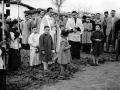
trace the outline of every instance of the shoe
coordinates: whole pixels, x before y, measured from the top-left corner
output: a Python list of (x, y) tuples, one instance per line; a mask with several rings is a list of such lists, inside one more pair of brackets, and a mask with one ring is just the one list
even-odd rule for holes
[(104, 53), (110, 53), (108, 51), (104, 51)]

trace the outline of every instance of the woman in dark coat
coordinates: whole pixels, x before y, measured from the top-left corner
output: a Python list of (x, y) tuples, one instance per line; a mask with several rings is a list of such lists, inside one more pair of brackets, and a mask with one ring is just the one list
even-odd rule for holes
[(101, 29), (101, 25), (100, 24), (96, 24), (96, 28), (95, 26), (96, 29), (97, 30), (93, 32), (90, 39), (91, 39), (92, 43), (92, 49), (94, 50), (92, 50), (94, 57), (93, 61), (94, 65), (98, 65), (99, 56), (103, 53), (104, 49), (104, 34), (100, 31)]

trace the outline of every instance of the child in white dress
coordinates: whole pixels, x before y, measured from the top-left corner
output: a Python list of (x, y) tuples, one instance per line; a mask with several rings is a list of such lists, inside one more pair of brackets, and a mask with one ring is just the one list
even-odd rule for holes
[(36, 27), (33, 27), (32, 31), (33, 29), (33, 33), (29, 36), (28, 42), (30, 46), (30, 66), (35, 66), (40, 64), (39, 55), (37, 46), (39, 45), (39, 38), (40, 36)]

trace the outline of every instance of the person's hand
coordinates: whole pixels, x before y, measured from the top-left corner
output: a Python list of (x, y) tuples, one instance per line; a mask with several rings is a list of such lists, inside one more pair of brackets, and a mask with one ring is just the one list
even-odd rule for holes
[(6, 38), (5, 34), (2, 38), (3, 38), (4, 41)]
[(55, 50), (52, 50), (52, 53), (55, 53)]
[(71, 45), (67, 46), (70, 48), (71, 48)]
[(45, 51), (42, 51), (42, 54), (45, 54)]
[(99, 42), (102, 40), (100, 39), (94, 39)]

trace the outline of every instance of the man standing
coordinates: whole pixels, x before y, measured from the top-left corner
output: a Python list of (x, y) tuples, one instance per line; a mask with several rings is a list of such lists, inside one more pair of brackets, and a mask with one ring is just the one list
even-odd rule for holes
[(40, 35), (44, 33), (44, 26), (49, 26), (50, 28), (50, 34), (52, 37), (54, 44), (55, 44), (56, 39), (55, 41), (56, 28), (56, 24), (54, 18), (52, 18), (53, 12), (53, 8), (49, 7), (47, 10), (47, 12), (45, 16), (43, 18), (41, 22), (40, 29), (39, 35), (40, 33)]
[(20, 28), (22, 32), (22, 48), (28, 50), (29, 49), (28, 38), (30, 34), (31, 30), (31, 21), (29, 20), (29, 16), (27, 15), (25, 15), (25, 21), (22, 21), (20, 27)]
[(80, 59), (80, 47), (81, 37), (80, 37), (83, 32), (84, 28), (82, 22), (82, 20), (78, 18), (77, 17), (77, 13), (78, 12), (74, 11), (72, 13), (72, 18), (69, 18), (66, 25), (67, 30), (70, 30), (71, 32), (68, 37), (69, 42), (71, 46), (71, 51), (72, 59)]
[(104, 15), (103, 24), (103, 32), (106, 40), (106, 33), (107, 25), (107, 21), (106, 21), (108, 17), (109, 14), (107, 10), (105, 13), (104, 11)]
[(114, 10), (112, 10), (111, 13), (111, 18), (110, 16), (107, 20), (107, 24), (106, 35), (106, 52), (109, 52), (109, 47), (111, 43), (112, 48), (112, 52), (115, 52), (115, 37), (116, 39), (115, 33), (116, 33), (115, 29), (115, 25), (116, 21), (118, 21), (119, 18), (115, 16), (116, 11)]
[[(36, 19), (36, 26), (38, 30), (40, 30), (40, 28), (41, 22), (45, 14), (45, 11), (43, 10), (41, 10), (39, 15)], [(37, 32), (39, 33), (40, 31)]]

